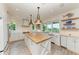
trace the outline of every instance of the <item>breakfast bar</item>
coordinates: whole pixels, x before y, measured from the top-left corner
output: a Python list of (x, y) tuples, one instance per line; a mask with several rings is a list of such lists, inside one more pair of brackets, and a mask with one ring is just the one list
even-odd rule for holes
[(51, 50), (51, 37), (48, 35), (44, 33), (36, 32), (37, 33), (26, 32), (28, 33), (24, 33), (25, 41), (26, 45), (29, 49), (31, 53), (31, 54), (36, 55), (45, 55), (50, 54)]

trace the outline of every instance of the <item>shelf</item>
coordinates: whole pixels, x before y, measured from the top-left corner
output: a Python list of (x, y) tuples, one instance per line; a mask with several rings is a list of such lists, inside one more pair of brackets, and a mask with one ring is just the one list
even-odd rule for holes
[(75, 23), (70, 23), (72, 24), (62, 24), (65, 25), (75, 25)]
[(78, 20), (79, 18), (79, 17), (76, 17), (72, 18), (67, 18), (60, 21), (62, 21), (73, 20)]
[(30, 26), (22, 25), (22, 27), (28, 27)]
[(64, 28), (61, 30), (79, 30), (78, 28), (66, 29), (68, 28)]

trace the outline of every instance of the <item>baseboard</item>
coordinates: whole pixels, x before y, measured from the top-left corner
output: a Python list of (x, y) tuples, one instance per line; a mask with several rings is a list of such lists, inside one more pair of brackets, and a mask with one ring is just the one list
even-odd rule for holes
[(59, 46), (65, 49), (67, 49), (67, 48), (63, 46)]

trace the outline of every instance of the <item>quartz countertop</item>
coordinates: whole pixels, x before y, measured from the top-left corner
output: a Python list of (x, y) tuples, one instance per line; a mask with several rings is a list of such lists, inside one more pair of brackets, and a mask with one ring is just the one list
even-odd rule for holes
[(60, 35), (68, 36), (75, 37), (79, 37), (79, 31), (66, 31), (64, 30), (60, 32)]
[(51, 38), (50, 36), (44, 33), (40, 33), (38, 32), (39, 33), (34, 33), (28, 32), (23, 34), (25, 34), (25, 36), (27, 36), (33, 41), (36, 43), (40, 43)]

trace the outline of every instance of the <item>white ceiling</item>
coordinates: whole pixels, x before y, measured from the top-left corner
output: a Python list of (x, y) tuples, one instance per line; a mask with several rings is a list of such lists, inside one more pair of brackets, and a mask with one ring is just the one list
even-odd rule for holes
[(33, 16), (33, 20), (36, 19), (37, 15), (37, 9), (38, 5), (40, 8), (40, 12), (41, 20), (44, 20), (51, 17), (54, 17), (60, 14), (68, 11), (76, 8), (79, 8), (79, 4), (75, 3), (10, 3), (6, 4), (6, 5), (8, 12), (8, 14), (12, 17), (20, 17), (18, 18), (23, 19), (24, 18), (29, 19), (29, 15), (32, 14)]

